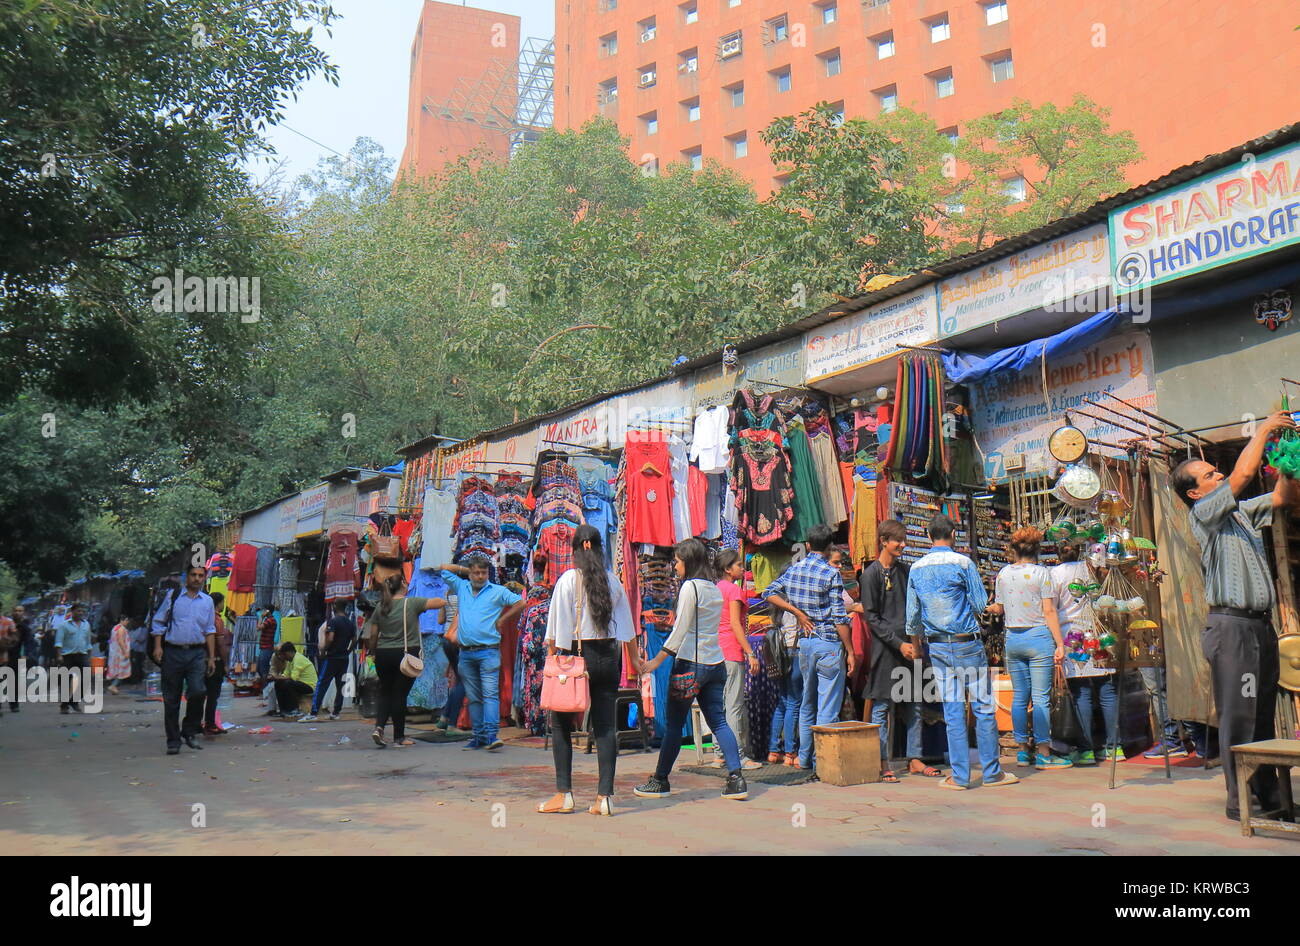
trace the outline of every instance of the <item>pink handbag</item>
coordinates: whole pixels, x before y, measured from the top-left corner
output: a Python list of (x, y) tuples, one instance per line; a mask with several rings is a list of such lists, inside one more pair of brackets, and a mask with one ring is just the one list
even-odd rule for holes
[(576, 656), (556, 653), (547, 657), (544, 668), (544, 675), (540, 705), (542, 709), (558, 713), (585, 713), (590, 707), (590, 692), (588, 675), (584, 659), (581, 655), (581, 622), (583, 597), (580, 576), (575, 572), (577, 584), (575, 610), (576, 617), (574, 631), (578, 652)]

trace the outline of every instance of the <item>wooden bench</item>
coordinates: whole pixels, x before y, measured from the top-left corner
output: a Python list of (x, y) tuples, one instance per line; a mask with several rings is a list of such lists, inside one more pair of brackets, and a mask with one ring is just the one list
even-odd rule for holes
[(1276, 832), (1300, 838), (1300, 825), (1293, 822), (1252, 816), (1250, 810), (1249, 779), (1263, 766), (1274, 766), (1278, 771), (1278, 785), (1283, 814), (1290, 818), (1293, 808), (1289, 769), (1300, 765), (1300, 740), (1288, 739), (1272, 739), (1230, 747), (1235, 759), (1242, 832), (1243, 836), (1250, 837), (1257, 831)]

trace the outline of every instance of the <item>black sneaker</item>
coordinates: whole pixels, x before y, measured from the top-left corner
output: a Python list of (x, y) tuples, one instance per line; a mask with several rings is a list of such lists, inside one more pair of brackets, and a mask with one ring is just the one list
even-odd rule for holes
[(740, 800), (744, 800), (748, 798), (747, 784), (742, 774), (738, 771), (733, 771), (728, 776), (721, 796), (726, 799)]
[(633, 793), (639, 797), (654, 798), (671, 796), (671, 788), (668, 780), (659, 778), (655, 776), (651, 776), (646, 783), (633, 789)]

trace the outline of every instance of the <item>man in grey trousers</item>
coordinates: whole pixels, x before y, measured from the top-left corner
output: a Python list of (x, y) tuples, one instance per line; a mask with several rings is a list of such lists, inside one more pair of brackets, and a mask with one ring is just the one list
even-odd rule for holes
[[(1272, 431), (1297, 429), (1289, 413), (1277, 412), (1261, 422), (1228, 477), (1203, 460), (1186, 460), (1173, 471), (1170, 484), (1190, 509), (1190, 526), (1201, 547), (1207, 600), (1209, 605), (1208, 625), (1202, 632), (1202, 650), (1210, 666), (1227, 794), (1227, 818), (1240, 821), (1240, 804), (1251, 804), (1251, 798), (1239, 799), (1235, 763), (1229, 747), (1274, 737), (1279, 665), (1278, 644), (1270, 613), (1276, 599), (1260, 529), (1271, 525), (1276, 508), (1300, 508), (1300, 483), (1281, 475), (1272, 493), (1239, 502), (1237, 498), (1253, 482), (1261, 466), (1267, 441)], [(1277, 810), (1280, 803), (1276, 774), (1272, 767), (1263, 767), (1250, 781), (1263, 811)]]

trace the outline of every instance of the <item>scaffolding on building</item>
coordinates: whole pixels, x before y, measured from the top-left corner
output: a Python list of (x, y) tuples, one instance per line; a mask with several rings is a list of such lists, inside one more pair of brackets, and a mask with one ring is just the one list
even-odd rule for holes
[(554, 40), (529, 36), (523, 42), (514, 66), (507, 60), (494, 60), (480, 76), (461, 77), (447, 100), (440, 102), (425, 101), (423, 106), (426, 111), (447, 120), (462, 122), (508, 135), (511, 157), (523, 146), (535, 142), (543, 131), (552, 127), (554, 119)]

